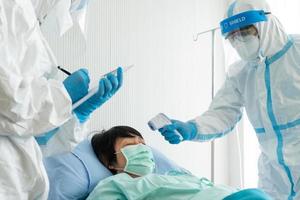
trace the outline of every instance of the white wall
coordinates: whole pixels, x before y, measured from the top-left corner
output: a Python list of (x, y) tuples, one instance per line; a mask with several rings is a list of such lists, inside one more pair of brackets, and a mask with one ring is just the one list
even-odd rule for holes
[[(163, 112), (174, 119), (189, 120), (206, 110), (211, 100), (211, 34), (202, 35), (197, 42), (193, 42), (193, 35), (210, 28), (216, 27), (223, 14), (223, 2), (218, 0), (122, 0), (95, 0), (90, 3), (88, 19), (89, 21), (87, 45), (74, 28), (63, 37), (59, 39), (50, 35), (48, 37), (61, 65), (73, 71), (84, 65), (90, 70), (92, 80), (96, 81), (100, 75), (115, 68), (116, 66), (134, 64), (135, 68), (125, 74), (123, 86), (118, 94), (94, 113), (90, 126), (91, 130), (107, 129), (116, 125), (131, 125), (140, 131), (146, 139), (147, 143), (157, 148), (181, 165), (197, 175), (210, 178), (211, 172), (211, 145), (207, 143), (185, 143), (178, 145), (170, 145), (156, 132), (152, 132), (147, 126), (147, 121), (159, 112)], [(226, 159), (227, 153), (227, 143), (225, 138), (217, 142), (216, 156), (217, 164), (215, 176), (217, 182), (228, 183), (228, 163)], [(216, 87), (219, 87), (224, 69), (220, 61), (222, 59), (220, 44), (220, 40), (217, 39), (218, 60), (215, 72), (217, 76)]]

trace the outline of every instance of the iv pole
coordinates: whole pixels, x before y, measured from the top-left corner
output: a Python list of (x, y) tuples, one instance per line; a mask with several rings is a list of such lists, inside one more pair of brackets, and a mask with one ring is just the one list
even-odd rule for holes
[[(211, 76), (212, 80), (212, 88), (211, 99), (213, 99), (215, 90), (214, 85), (214, 79), (215, 61), (215, 35), (217, 30), (221, 28), (220, 27), (216, 27), (216, 28), (211, 29), (203, 32), (197, 33), (196, 37), (195, 37), (192, 39), (196, 42), (198, 40), (199, 36), (206, 33), (211, 32), (212, 36), (212, 44), (211, 42), (212, 48), (212, 53), (211, 51), (212, 57), (212, 72)], [(215, 178), (215, 143), (213, 140), (211, 143), (211, 181), (214, 182)], [(237, 138), (239, 155), (239, 159), (241, 159), (241, 155), (239, 139), (238, 134), (237, 133)], [(240, 185), (241, 187), (244, 185), (243, 178), (242, 174), (240, 174)], [(242, 173), (242, 167), (241, 160), (239, 166), (240, 173)]]
[[(214, 95), (214, 79), (215, 61), (215, 36), (216, 30), (220, 29), (220, 27), (216, 27), (216, 28), (211, 29), (203, 32), (197, 33), (196, 37), (195, 37), (192, 39), (196, 42), (197, 41), (199, 36), (209, 32), (211, 32), (212, 38), (212, 44), (211, 42), (212, 48), (212, 53), (211, 51), (212, 57), (211, 56), (212, 66), (212, 72), (211, 76), (212, 80), (212, 88), (211, 99), (213, 99)], [(214, 182), (215, 178), (215, 143), (213, 140), (211, 143), (211, 181)]]

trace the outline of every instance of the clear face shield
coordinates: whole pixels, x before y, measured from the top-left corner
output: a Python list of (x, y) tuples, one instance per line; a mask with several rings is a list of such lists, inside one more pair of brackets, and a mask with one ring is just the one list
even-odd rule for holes
[(266, 14), (270, 14), (260, 10), (251, 10), (235, 15), (224, 20), (220, 23), (221, 27), (222, 34), (225, 39), (225, 46), (232, 46), (225, 49), (235, 49), (241, 59), (247, 61), (253, 61), (259, 58), (260, 46), (260, 37), (257, 29), (255, 25), (256, 24), (267, 20)]

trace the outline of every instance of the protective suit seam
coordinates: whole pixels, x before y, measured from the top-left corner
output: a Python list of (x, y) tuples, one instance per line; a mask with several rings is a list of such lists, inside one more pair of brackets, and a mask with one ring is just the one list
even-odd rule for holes
[[(267, 109), (268, 115), (277, 138), (277, 142), (278, 142), (276, 150), (278, 163), (282, 166), (287, 175), (291, 185), (291, 190), (289, 195), (289, 199), (293, 199), (296, 193), (294, 191), (294, 184), (293, 179), (291, 175), (291, 172), (289, 168), (286, 164), (284, 160), (283, 151), (283, 139), (280, 130), (274, 128), (277, 126), (278, 126), (277, 123), (273, 110), (272, 98), (271, 94), (270, 79), (270, 70), (269, 66), (270, 64), (267, 59), (266, 61), (265, 80), (265, 84), (267, 92)], [(283, 54), (276, 54), (282, 56)], [(284, 51), (285, 49), (285, 48), (283, 49)], [(283, 52), (285, 53), (287, 51)]]

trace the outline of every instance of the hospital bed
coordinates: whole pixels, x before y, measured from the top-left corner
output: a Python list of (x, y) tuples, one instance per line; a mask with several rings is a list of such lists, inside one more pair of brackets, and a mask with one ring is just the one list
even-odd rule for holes
[[(49, 178), (50, 186), (49, 200), (66, 200), (85, 199), (98, 183), (99, 181), (104, 179), (112, 175), (109, 170), (102, 165), (98, 160), (92, 148), (89, 140), (84, 140), (72, 152), (61, 155), (54, 156), (45, 158), (44, 161), (45, 167)], [(171, 170), (184, 170), (172, 161), (155, 149), (152, 148), (156, 165), (156, 169), (155, 173), (163, 174)]]
[[(77, 200), (86, 199), (100, 181), (111, 176), (112, 175), (109, 170), (102, 165), (98, 160), (92, 148), (89, 140), (85, 140), (79, 144), (72, 152), (60, 155), (45, 158), (44, 161), (45, 166), (49, 179), (50, 185), (49, 200)], [(164, 174), (172, 170), (175, 171), (187, 171), (176, 164), (154, 148), (152, 148), (156, 165), (156, 174)], [(272, 200), (259, 190), (255, 189), (247, 189), (235, 193), (224, 199), (229, 200)]]

